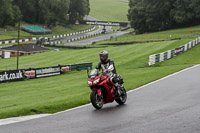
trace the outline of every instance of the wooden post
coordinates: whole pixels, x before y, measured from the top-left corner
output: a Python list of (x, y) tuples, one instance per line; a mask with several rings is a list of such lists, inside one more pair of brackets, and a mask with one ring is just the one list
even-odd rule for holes
[(17, 49), (17, 71), (19, 68), (19, 47), (20, 33), (20, 21), (18, 24), (18, 42), (17, 46), (18, 44)]

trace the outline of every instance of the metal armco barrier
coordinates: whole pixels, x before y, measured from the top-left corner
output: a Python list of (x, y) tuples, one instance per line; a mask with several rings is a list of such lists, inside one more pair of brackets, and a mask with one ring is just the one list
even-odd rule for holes
[(71, 65), (71, 71), (76, 71), (87, 70), (89, 66), (91, 70), (92, 66), (92, 64), (90, 63), (82, 63), (80, 64), (75, 64)]
[(73, 42), (78, 40), (87, 38), (99, 35), (102, 33), (98, 32), (100, 33), (96, 33), (89, 35), (82, 36), (75, 38), (74, 38), (67, 40), (67, 43)]
[[(80, 34), (91, 31), (95, 29), (95, 25), (94, 27), (87, 30), (85, 30), (77, 32), (67, 34), (59, 35), (54, 36), (44, 37), (46, 39), (51, 38), (55, 38), (53, 39), (58, 38), (69, 36)], [(9, 40), (7, 41), (0, 41), (0, 45), (4, 44), (17, 43), (18, 41), (16, 40)], [(20, 40), (19, 41), (20, 42), (24, 42), (35, 41), (38, 39), (35, 37), (32, 38)], [(42, 37), (37, 37), (40, 38)]]
[[(8, 40), (10, 41), (6, 41), (0, 42), (0, 45), (4, 44), (17, 43), (18, 41), (17, 40)], [(20, 42), (28, 42), (34, 40), (32, 41), (36, 41), (38, 39), (34, 37), (35, 38), (32, 38), (20, 40), (19, 41)]]
[(58, 75), (63, 74), (66, 72), (71, 71), (76, 71), (87, 70), (89, 67), (91, 70), (93, 63), (80, 63), (78, 64), (64, 65), (60, 65), (51, 67), (47, 67), (34, 69), (30, 68), (28, 69), (16, 70), (0, 72), (0, 83), (4, 83), (8, 82), (19, 81), (26, 79), (32, 79), (46, 77)]
[(151, 55), (149, 57), (149, 66), (151, 66), (155, 64), (169, 59), (174, 57), (175, 56), (176, 56), (190, 49), (200, 43), (200, 37), (198, 38), (194, 39), (196, 40), (191, 41), (188, 43), (184, 45), (174, 49), (166, 51), (162, 53)]
[(46, 42), (45, 45), (51, 45), (62, 44), (64, 42), (60, 41), (56, 41), (54, 42)]

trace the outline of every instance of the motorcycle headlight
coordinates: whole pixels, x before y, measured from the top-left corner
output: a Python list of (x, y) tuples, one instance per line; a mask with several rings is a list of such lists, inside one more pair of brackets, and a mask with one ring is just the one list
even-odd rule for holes
[(88, 81), (88, 85), (91, 86), (92, 84), (92, 82), (90, 81)]
[(93, 84), (97, 84), (99, 82), (100, 78), (96, 79), (93, 83)]

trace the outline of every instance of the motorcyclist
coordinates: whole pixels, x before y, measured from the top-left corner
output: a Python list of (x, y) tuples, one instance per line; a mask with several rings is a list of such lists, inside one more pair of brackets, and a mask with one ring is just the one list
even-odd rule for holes
[(116, 70), (114, 63), (114, 61), (110, 59), (108, 59), (108, 52), (106, 51), (102, 51), (99, 53), (100, 61), (96, 67), (96, 68), (99, 72), (102, 68), (102, 72), (106, 73), (110, 73), (107, 75), (109, 76), (111, 81), (114, 84), (115, 88), (114, 86), (115, 91), (115, 95), (120, 95), (116, 92), (118, 92), (117, 90), (120, 86), (120, 84), (118, 83), (120, 79), (120, 75), (117, 75)]

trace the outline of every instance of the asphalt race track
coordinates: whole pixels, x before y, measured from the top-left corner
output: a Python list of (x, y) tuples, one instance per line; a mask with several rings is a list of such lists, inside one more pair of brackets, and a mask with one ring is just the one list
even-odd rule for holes
[(71, 42), (66, 44), (67, 45), (82, 45), (91, 44), (95, 42), (103, 41), (104, 40), (108, 40), (112, 37), (115, 37), (120, 36), (128, 33), (123, 31), (119, 31), (116, 33), (110, 34), (100, 35), (102, 36), (95, 37), (88, 39), (80, 41)]
[[(101, 34), (101, 36), (95, 37), (95, 36), (89, 39), (84, 40), (80, 40), (72, 42), (66, 42), (69, 40), (73, 38), (77, 38), (83, 36), (92, 35), (96, 33), (101, 33), (103, 28), (103, 26), (100, 26), (98, 29), (87, 33), (76, 35), (71, 36), (58, 39), (51, 40), (53, 41), (51, 42), (61, 41), (66, 45), (84, 45), (91, 44), (95, 42), (106, 40), (110, 39), (111, 37), (115, 37), (120, 36), (124, 34), (125, 34), (129, 33), (125, 31), (117, 31), (116, 33), (108, 34)], [(111, 26), (107, 26), (105, 27), (107, 32), (111, 32), (112, 30), (111, 31)]]
[(164, 78), (139, 88), (133, 91), (128, 93), (128, 99), (125, 105), (119, 107), (116, 102), (105, 105), (102, 110), (95, 110), (91, 104), (86, 105), (78, 108), (66, 111), (52, 115), (41, 118), (17, 123), (4, 125), (0, 126), (0, 133), (200, 133), (200, 64), (193, 67), (182, 71)]
[[(122, 31), (119, 31), (115, 33), (109, 34), (101, 34), (101, 36), (95, 37), (88, 39), (84, 40), (80, 40), (72, 42), (68, 43), (70, 42), (66, 42), (69, 40), (73, 38), (79, 38), (77, 37), (92, 35), (96, 33), (101, 33), (103, 28), (103, 26), (99, 26), (99, 28), (98, 29), (87, 33), (76, 35), (71, 36), (57, 39), (52, 40), (52, 42), (58, 41), (62, 41), (65, 45), (82, 45), (93, 44), (95, 42), (106, 40), (110, 39), (111, 37), (115, 37), (120, 36), (129, 32)], [(95, 21), (99, 21), (99, 20), (95, 18), (90, 16), (86, 16), (87, 19), (90, 20)], [(110, 33), (108, 32), (112, 32), (111, 26), (107, 26), (105, 27), (107, 32)]]

